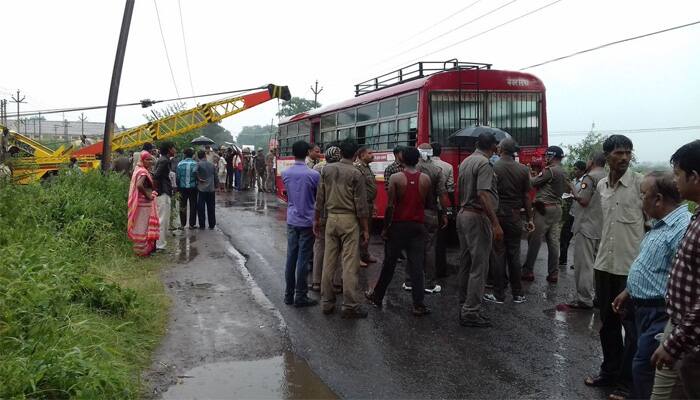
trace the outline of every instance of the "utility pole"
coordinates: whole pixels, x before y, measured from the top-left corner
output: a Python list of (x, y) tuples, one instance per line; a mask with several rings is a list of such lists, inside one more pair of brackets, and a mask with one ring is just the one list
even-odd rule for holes
[(111, 141), (114, 128), (114, 124), (119, 87), (123, 63), (129, 31), (135, 0), (126, 0), (125, 8), (120, 33), (115, 60), (110, 87), (103, 139), (102, 159), (101, 164), (103, 172), (108, 172), (110, 168), (111, 154)]
[(8, 125), (7, 124), (7, 108), (6, 110), (7, 105), (7, 101), (6, 99), (2, 99), (1, 101), (0, 99), (0, 123), (4, 126)]
[(27, 103), (23, 100), (27, 97), (25, 96), (20, 97), (20, 91), (18, 88), (17, 92), (17, 96), (15, 99), (15, 95), (11, 96), (12, 100), (17, 104), (17, 121), (16, 119), (17, 131), (19, 134), (20, 130), (20, 104), (25, 103)]
[(81, 114), (79, 118), (81, 122), (81, 141), (83, 141), (83, 143), (86, 143), (86, 137), (84, 133), (84, 123), (87, 119), (87, 118), (81, 111)]
[(40, 114), (39, 112), (37, 117), (39, 122), (39, 130), (38, 134), (40, 139), (42, 138), (42, 121), (41, 112)]
[(65, 117), (63, 121), (64, 135), (64, 140), (68, 140), (69, 136), (68, 135), (68, 129), (69, 123)]
[(314, 106), (318, 108), (318, 104), (317, 100), (318, 94), (322, 92), (323, 88), (322, 86), (319, 90), (318, 85), (318, 80), (315, 81), (315, 86), (310, 88), (311, 90), (314, 94)]

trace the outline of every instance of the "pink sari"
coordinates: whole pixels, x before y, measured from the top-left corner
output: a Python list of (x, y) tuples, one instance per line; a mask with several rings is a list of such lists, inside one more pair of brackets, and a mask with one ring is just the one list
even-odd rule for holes
[(140, 154), (140, 161), (134, 171), (131, 180), (128, 202), (128, 220), (127, 233), (129, 238), (133, 243), (133, 249), (135, 253), (140, 256), (148, 256), (155, 250), (155, 244), (159, 237), (159, 222), (156, 203), (155, 199), (149, 200), (138, 190), (137, 185), (139, 178), (143, 176), (153, 189), (154, 184), (153, 180), (148, 170), (143, 167), (143, 161), (145, 157), (152, 157), (149, 153), (145, 151)]

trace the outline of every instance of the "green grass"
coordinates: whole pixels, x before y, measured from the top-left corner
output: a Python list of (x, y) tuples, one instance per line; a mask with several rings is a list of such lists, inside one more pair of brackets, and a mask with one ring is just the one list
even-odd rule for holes
[(158, 277), (158, 269), (163, 260), (156, 258), (142, 259), (134, 256), (126, 236), (126, 213), (127, 179), (116, 174), (105, 176), (93, 172), (85, 175), (61, 175), (50, 182), (28, 185), (0, 185), (0, 398), (138, 398), (141, 390), (140, 373), (150, 362), (151, 353), (164, 332), (167, 315), (168, 301)]

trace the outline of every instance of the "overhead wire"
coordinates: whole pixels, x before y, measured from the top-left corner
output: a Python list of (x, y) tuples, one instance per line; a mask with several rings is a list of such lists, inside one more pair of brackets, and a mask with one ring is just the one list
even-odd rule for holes
[(373, 65), (380, 65), (395, 58), (408, 53), (434, 41), (439, 39), (464, 27), (496, 12), (514, 3), (519, 0), (510, 0), (510, 1), (498, 7), (476, 17), (462, 24), (447, 31), (408, 49), (402, 52), (398, 53), (379, 62)]
[(423, 59), (426, 57), (434, 54), (448, 49), (476, 38), (512, 23), (529, 16), (539, 12), (556, 4), (564, 0), (555, 0), (540, 7), (502, 23), (461, 40), (426, 54), (420, 57), (415, 58), (402, 64), (403, 65), (409, 64), (416, 61)]
[(185, 55), (186, 64), (189, 80), (192, 96), (195, 93), (190, 66), (187, 44), (186, 40), (185, 33), (183, 18), (182, 13), (181, 0), (178, 0), (178, 4), (180, 20), (182, 35), (184, 49)]
[(575, 52), (570, 54), (532, 65), (526, 67), (520, 68), (521, 71), (537, 67), (559, 61), (590, 52), (598, 50), (611, 46), (647, 37), (680, 29), (700, 24), (700, 20), (693, 22), (653, 32), (607, 43), (587, 49)]
[(575, 136), (586, 135), (592, 132), (594, 133), (607, 134), (623, 134), (644, 133), (665, 132), (695, 130), (700, 130), (700, 125), (695, 125), (691, 126), (677, 126), (671, 127), (649, 128), (616, 129), (611, 129), (607, 130), (603, 129), (597, 129), (594, 131), (589, 130), (573, 131), (554, 131), (549, 133), (550, 136)]
[(440, 20), (426, 28), (414, 34), (403, 41), (398, 45), (400, 46), (423, 34), (431, 29), (448, 20), (465, 11), (483, 0), (476, 0), (465, 7), (455, 12)]
[[(267, 88), (267, 86), (261, 86), (259, 87), (213, 93), (211, 93), (191, 96), (172, 98), (157, 100), (145, 100), (137, 102), (126, 103), (118, 104), (116, 107), (143, 106), (144, 101), (153, 104), (173, 101), (177, 101), (204, 97), (208, 97), (229, 94), (249, 92)], [(19, 114), (20, 117), (51, 114), (68, 112), (85, 111), (103, 109), (107, 107), (106, 105), (101, 105), (97, 106), (90, 106), (80, 107), (62, 108), (39, 110), (26, 111)]]
[(159, 12), (157, 4), (157, 0), (153, 0), (155, 8), (158, 23), (162, 40), (163, 45), (172, 80), (177, 96), (180, 97), (179, 91), (176, 82), (175, 78), (166, 43), (163, 30)]

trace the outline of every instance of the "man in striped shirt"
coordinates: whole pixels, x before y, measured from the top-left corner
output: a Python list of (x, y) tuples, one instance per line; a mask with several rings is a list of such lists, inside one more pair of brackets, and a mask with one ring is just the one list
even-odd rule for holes
[[(667, 367), (677, 370), (684, 390), (688, 398), (700, 398), (700, 217), (700, 206), (696, 211), (681, 243), (672, 268), (667, 290), (667, 309), (671, 322), (671, 328), (652, 357), (652, 364), (659, 369)], [(700, 204), (700, 140), (696, 140), (681, 147), (670, 159), (674, 167), (675, 180), (682, 198)]]
[(637, 399), (650, 399), (654, 383), (654, 370), (650, 363), (651, 356), (658, 344), (655, 336), (663, 331), (667, 321), (664, 298), (669, 272), (680, 241), (690, 221), (690, 216), (687, 205), (681, 205), (681, 198), (670, 172), (652, 172), (645, 177), (641, 184), (642, 206), (647, 216), (653, 219), (652, 227), (641, 242), (639, 254), (631, 265), (625, 290), (614, 299), (612, 307), (614, 311), (620, 314), (627, 312), (633, 312), (637, 336), (637, 349), (632, 362), (632, 386), (631, 397)]

